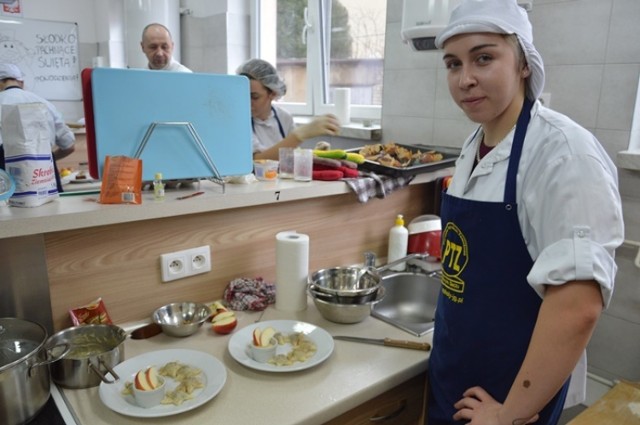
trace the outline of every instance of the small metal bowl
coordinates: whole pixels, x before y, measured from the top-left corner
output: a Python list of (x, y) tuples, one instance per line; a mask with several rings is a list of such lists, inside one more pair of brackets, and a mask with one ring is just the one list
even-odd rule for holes
[(210, 308), (204, 304), (192, 302), (183, 302), (179, 303), (171, 303), (157, 309), (152, 316), (154, 323), (160, 325), (164, 333), (170, 336), (179, 337), (185, 337), (194, 334), (202, 325), (211, 314)]
[(377, 273), (375, 269), (369, 269), (362, 267), (336, 267), (334, 268), (322, 269), (310, 275), (308, 281), (309, 285), (313, 285), (316, 291), (323, 292), (332, 295), (343, 297), (361, 296), (375, 293), (381, 285), (381, 276)]
[(313, 284), (309, 284), (308, 289), (309, 293), (314, 297), (320, 299), (324, 301), (341, 304), (361, 304), (366, 303), (372, 301), (376, 299), (379, 288), (375, 289), (373, 292), (369, 292), (361, 295), (359, 294), (349, 296), (333, 294), (321, 291)]
[(377, 292), (376, 300), (360, 304), (344, 304), (326, 301), (315, 296), (313, 292), (309, 291), (316, 307), (324, 318), (332, 322), (346, 324), (358, 323), (362, 321), (371, 314), (373, 306), (382, 300), (385, 294), (385, 287), (380, 287)]

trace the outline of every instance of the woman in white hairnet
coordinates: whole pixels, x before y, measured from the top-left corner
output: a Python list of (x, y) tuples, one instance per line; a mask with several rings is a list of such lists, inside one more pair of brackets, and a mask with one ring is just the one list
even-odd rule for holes
[(248, 77), (250, 81), (250, 87), (254, 159), (278, 159), (279, 147), (297, 147), (307, 139), (324, 135), (337, 135), (339, 131), (339, 123), (336, 117), (330, 114), (317, 117), (310, 123), (295, 127), (292, 116), (285, 110), (271, 103), (286, 94), (286, 84), (279, 76), (276, 69), (269, 63), (260, 59), (251, 59), (239, 67), (235, 73)]
[(594, 136), (569, 118), (545, 107), (538, 100), (544, 84), (544, 63), (532, 43), (532, 28), (525, 11), (513, 0), (463, 0), (452, 14), (448, 25), (436, 39), (436, 45), (443, 50), (449, 88), (453, 100), (479, 128), (465, 141), (450, 185), (444, 197), (441, 212), (443, 226), (442, 289), (436, 311), (433, 348), (429, 363), (429, 425), (454, 424), (487, 425), (556, 424), (565, 401), (574, 404), (584, 397), (585, 349), (601, 313), (611, 300), (616, 269), (614, 250), (623, 242), (623, 223), (615, 166)]

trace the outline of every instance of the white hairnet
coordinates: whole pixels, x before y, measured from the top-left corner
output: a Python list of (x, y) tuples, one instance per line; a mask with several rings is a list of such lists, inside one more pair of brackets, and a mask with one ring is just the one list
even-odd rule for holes
[(240, 75), (245, 75), (250, 78), (257, 80), (277, 95), (277, 97), (283, 97), (286, 93), (286, 84), (277, 73), (276, 68), (266, 61), (259, 59), (251, 59), (240, 66), (235, 72)]
[(23, 81), (24, 75), (18, 66), (10, 63), (0, 63), (0, 81), (6, 79), (14, 79), (19, 81)]
[(523, 51), (531, 73), (527, 80), (527, 97), (534, 100), (540, 97), (544, 86), (545, 77), (543, 59), (533, 45), (532, 27), (525, 10), (517, 4), (517, 0), (462, 0), (461, 4), (453, 10), (448, 25), (436, 38), (435, 43), (437, 47), (441, 49), (449, 38), (460, 34), (486, 32), (505, 34), (515, 34)]

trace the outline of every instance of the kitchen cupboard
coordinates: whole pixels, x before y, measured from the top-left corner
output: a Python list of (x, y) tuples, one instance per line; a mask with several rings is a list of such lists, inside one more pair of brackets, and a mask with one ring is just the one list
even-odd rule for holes
[(375, 423), (389, 425), (420, 425), (424, 423), (426, 392), (426, 373), (423, 373), (395, 387), (376, 397), (325, 423), (324, 425), (368, 425)]

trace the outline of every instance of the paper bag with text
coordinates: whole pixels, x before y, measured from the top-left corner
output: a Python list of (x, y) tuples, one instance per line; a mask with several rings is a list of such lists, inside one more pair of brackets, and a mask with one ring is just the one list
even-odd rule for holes
[(141, 195), (142, 189), (142, 160), (124, 156), (106, 156), (104, 164), (99, 202), (105, 204), (142, 204), (142, 199)]
[(34, 207), (39, 206), (58, 198), (58, 194), (52, 152), (52, 147), (55, 141), (55, 130), (53, 120), (46, 106), (42, 103), (26, 103), (28, 104), (2, 105), (1, 122), (1, 131), (5, 154), (5, 171), (14, 179), (16, 186), (15, 192), (8, 201), (9, 205), (20, 207)]

